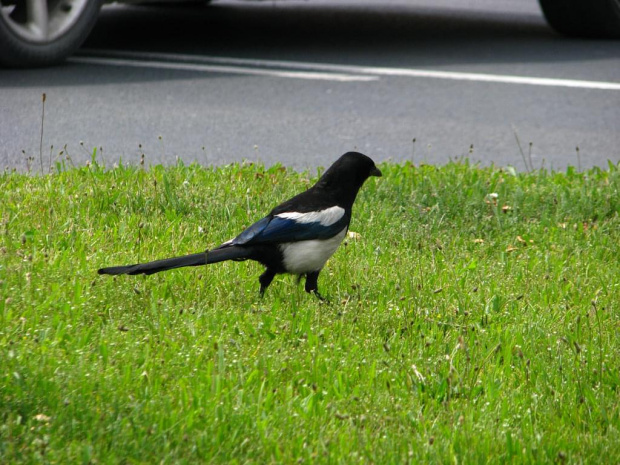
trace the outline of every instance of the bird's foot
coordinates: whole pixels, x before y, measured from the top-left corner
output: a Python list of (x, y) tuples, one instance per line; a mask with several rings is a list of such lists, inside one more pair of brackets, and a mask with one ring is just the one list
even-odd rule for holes
[(313, 290), (312, 293), (317, 297), (320, 302), (326, 304), (330, 304), (330, 303), (329, 299), (328, 299), (319, 293), (318, 290)]

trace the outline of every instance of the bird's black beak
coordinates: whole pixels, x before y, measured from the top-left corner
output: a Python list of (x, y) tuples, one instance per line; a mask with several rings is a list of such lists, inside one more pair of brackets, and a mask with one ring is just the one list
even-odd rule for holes
[(376, 167), (374, 167), (370, 172), (370, 176), (382, 177), (382, 172)]

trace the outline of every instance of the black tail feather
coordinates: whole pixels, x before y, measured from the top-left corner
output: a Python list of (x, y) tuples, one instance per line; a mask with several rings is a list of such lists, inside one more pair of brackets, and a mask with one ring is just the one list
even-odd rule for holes
[(185, 256), (165, 259), (139, 264), (103, 268), (98, 270), (98, 274), (117, 275), (127, 274), (134, 275), (142, 274), (149, 275), (163, 271), (184, 267), (199, 266), (229, 260), (241, 260), (247, 257), (248, 251), (244, 248), (232, 246), (202, 253), (193, 254)]
[(117, 275), (126, 274), (132, 275), (143, 274), (148, 275), (172, 269), (183, 267), (205, 265), (206, 263), (206, 253), (199, 253), (186, 256), (166, 259), (154, 261), (142, 264), (138, 264), (103, 268), (98, 270), (99, 274)]
[(224, 246), (224, 247), (211, 250), (206, 252), (207, 264), (217, 263), (222, 261), (231, 260), (244, 260), (248, 258), (251, 254), (253, 249), (250, 247), (228, 246)]

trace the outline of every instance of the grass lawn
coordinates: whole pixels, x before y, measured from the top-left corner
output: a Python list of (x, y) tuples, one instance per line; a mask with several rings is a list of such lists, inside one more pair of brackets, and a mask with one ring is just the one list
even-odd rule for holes
[(2, 463), (494, 463), (620, 463), (620, 166), (611, 165), (604, 170), (520, 173), (459, 162), (440, 167), (381, 164), (384, 177), (367, 181), (353, 209), (352, 234), (329, 262), (319, 279), (319, 289), (332, 303), (324, 304), (302, 290), (293, 277), (278, 275), (262, 300), (258, 295), (259, 264), (234, 262), (172, 271), (151, 276), (98, 277), (97, 268), (198, 252), (231, 238), (283, 200), (309, 186), (318, 175), (248, 164), (209, 168), (197, 166), (103, 168), (96, 164), (45, 175), (0, 174), (0, 458)]

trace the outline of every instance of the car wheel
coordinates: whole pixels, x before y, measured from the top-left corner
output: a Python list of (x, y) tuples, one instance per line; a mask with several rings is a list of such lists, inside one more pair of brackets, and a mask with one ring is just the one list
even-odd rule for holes
[(620, 38), (620, 0), (538, 0), (549, 25), (558, 32), (568, 36), (598, 38)]
[(60, 62), (76, 50), (84, 41), (94, 26), (103, 0), (0, 0), (0, 64), (11, 67), (27, 67), (51, 65)]

